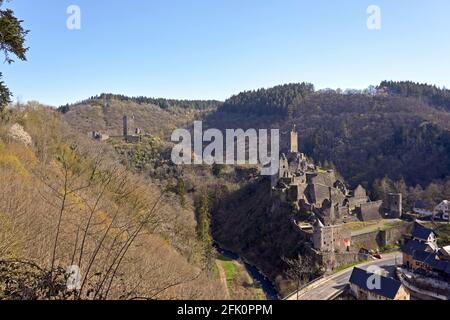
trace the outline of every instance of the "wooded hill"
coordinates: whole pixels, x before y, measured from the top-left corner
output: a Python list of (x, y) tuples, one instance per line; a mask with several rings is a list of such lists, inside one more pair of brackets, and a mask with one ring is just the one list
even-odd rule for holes
[[(197, 235), (193, 203), (188, 199), (182, 206), (178, 196), (162, 185), (155, 184), (120, 164), (120, 155), (108, 144), (100, 144), (71, 128), (55, 110), (34, 104), (4, 110), (0, 116), (0, 299), (188, 299), (225, 298), (225, 291), (217, 276), (205, 263), (206, 259), (203, 244)], [(76, 266), (80, 272), (76, 291), (67, 286), (67, 266)]]
[(392, 185), (388, 189), (401, 189), (416, 188), (415, 198), (420, 197), (421, 190), (432, 185), (433, 195), (425, 195), (435, 201), (449, 196), (445, 184), (450, 174), (450, 113), (446, 107), (450, 90), (430, 85), (407, 82), (384, 81), (378, 86), (363, 91), (351, 90), (344, 92), (337, 90), (315, 90), (312, 84), (307, 83), (280, 85), (273, 88), (242, 92), (228, 99), (222, 104), (216, 101), (185, 102), (173, 100), (163, 100), (175, 105), (185, 105), (181, 108), (167, 108), (150, 98), (130, 98), (118, 95), (101, 95), (62, 109), (65, 119), (79, 131), (88, 132), (94, 130), (103, 131), (109, 134), (121, 134), (122, 116), (126, 114), (131, 115), (135, 126), (160, 137), (163, 142), (167, 142), (172, 129), (179, 127), (189, 127), (194, 119), (202, 119), (205, 127), (224, 129), (229, 128), (279, 128), (284, 135), (282, 143), (285, 147), (288, 139), (286, 135), (295, 123), (299, 132), (301, 150), (324, 167), (335, 168), (352, 187), (361, 184), (373, 191), (373, 195), (378, 198), (380, 185)]
[[(312, 91), (310, 84), (294, 84), (242, 93), (229, 99), (215, 113), (208, 115), (207, 122), (210, 127), (229, 128), (241, 127), (246, 128), (280, 128), (286, 135), (295, 123), (299, 132), (301, 150), (324, 167), (335, 167), (353, 187), (360, 183), (370, 189), (376, 181), (387, 177), (395, 181), (404, 181), (407, 186), (427, 188), (433, 181), (442, 185), (450, 176), (450, 113), (445, 110), (443, 102), (449, 91), (432, 86), (403, 82), (383, 82), (374, 93), (370, 91), (346, 94), (332, 90)], [(286, 136), (283, 142), (287, 142)]]

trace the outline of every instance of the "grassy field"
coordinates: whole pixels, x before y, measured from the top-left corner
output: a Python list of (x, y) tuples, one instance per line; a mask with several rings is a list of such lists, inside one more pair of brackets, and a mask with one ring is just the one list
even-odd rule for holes
[(365, 231), (370, 232), (378, 230), (387, 230), (393, 228), (398, 227), (406, 223), (405, 221), (399, 220), (388, 220), (384, 219), (382, 220), (374, 221), (370, 221), (364, 222), (360, 221), (350, 222), (346, 224), (346, 228), (352, 231), (352, 232)]
[(222, 256), (220, 256), (218, 260), (219, 260), (225, 272), (227, 282), (232, 282), (236, 279), (237, 273), (237, 268), (235, 262), (232, 260)]
[(232, 260), (223, 256), (219, 256), (217, 261), (220, 265), (224, 271), (228, 288), (229, 293), (231, 299), (242, 300), (265, 300), (266, 298), (265, 294), (258, 284), (255, 283), (247, 271), (244, 265), (238, 261)]

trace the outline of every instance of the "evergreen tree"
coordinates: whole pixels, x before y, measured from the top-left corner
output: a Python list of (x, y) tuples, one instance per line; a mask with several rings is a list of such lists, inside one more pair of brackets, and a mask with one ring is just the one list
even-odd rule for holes
[(176, 192), (179, 197), (180, 197), (180, 203), (183, 208), (185, 208), (186, 204), (186, 200), (185, 195), (186, 197), (185, 183), (183, 179), (181, 178), (179, 179), (178, 179), (176, 187)]
[(206, 269), (210, 271), (213, 265), (214, 257), (213, 242), (212, 237), (210, 233), (210, 208), (209, 199), (208, 195), (206, 191), (202, 191), (197, 201), (196, 206), (196, 216), (197, 224), (196, 228), (197, 238), (200, 242), (202, 246), (203, 256), (203, 261)]
[[(10, 57), (13, 55), (22, 61), (26, 60), (26, 53), (28, 48), (25, 47), (25, 37), (28, 31), (23, 29), (22, 24), (23, 21), (16, 18), (13, 11), (9, 9), (0, 9), (0, 50), (4, 54), (6, 63), (10, 64), (15, 61)], [(11, 94), (8, 88), (1, 79), (2, 77), (2, 73), (0, 73), (0, 111), (10, 102)], [(0, 0), (0, 8), (4, 5), (4, 0)]]

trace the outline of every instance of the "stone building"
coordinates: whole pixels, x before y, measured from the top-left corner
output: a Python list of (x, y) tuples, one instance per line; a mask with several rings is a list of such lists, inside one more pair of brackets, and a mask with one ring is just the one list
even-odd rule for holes
[(333, 225), (325, 226), (318, 218), (314, 226), (312, 240), (313, 238), (313, 248), (318, 251), (326, 253), (344, 252), (350, 250), (351, 240), (351, 232), (342, 225)]
[(402, 194), (400, 193), (389, 193), (388, 196), (386, 207), (387, 211), (387, 215), (391, 218), (401, 218), (403, 213), (402, 202)]
[(140, 128), (136, 128), (135, 130), (135, 134), (133, 135), (129, 134), (129, 121), (128, 116), (125, 115), (123, 118), (123, 136), (124, 140), (128, 143), (138, 143), (141, 141), (141, 137), (142, 131)]
[(383, 203), (382, 201), (375, 201), (373, 202), (368, 202), (361, 204), (357, 211), (358, 216), (361, 221), (366, 221), (379, 220), (382, 218), (381, 214), (381, 210)]
[(272, 203), (271, 212), (282, 210), (291, 214), (291, 218), (298, 227), (298, 231), (307, 242), (311, 253), (314, 257), (330, 270), (340, 265), (356, 261), (361, 258), (358, 250), (352, 250), (352, 237), (350, 228), (346, 227), (347, 222), (360, 221), (379, 220), (386, 217), (401, 217), (401, 206), (402, 200), (401, 195), (393, 194), (389, 196), (387, 201), (371, 201), (363, 186), (359, 185), (351, 191), (338, 176), (334, 170), (322, 170), (309, 161), (305, 155), (298, 150), (298, 136), (294, 128), (290, 135), (290, 147), (288, 152), (281, 154), (278, 173), (271, 178), (272, 191)]
[(438, 250), (438, 248), (436, 236), (432, 230), (425, 227), (415, 222), (412, 233), (412, 239), (407, 242), (402, 248), (403, 258), (403, 262), (408, 268), (415, 269), (419, 268), (420, 262), (417, 262), (423, 256), (429, 256), (434, 258), (434, 256)]
[(365, 270), (355, 267), (349, 281), (351, 294), (358, 300), (410, 300), (410, 295), (400, 281), (380, 275), (368, 272)]
[[(312, 213), (321, 219), (325, 225), (339, 224), (351, 220), (357, 219), (357, 211), (363, 205), (369, 202), (366, 190), (362, 186), (358, 186), (355, 190), (350, 191), (342, 180), (338, 178), (334, 170), (322, 170), (318, 168), (313, 164), (309, 162), (306, 156), (298, 150), (298, 135), (294, 128), (290, 134), (290, 148), (288, 153), (281, 154), (278, 173), (272, 177), (272, 195), (290, 203), (302, 213)], [(382, 218), (379, 214), (376, 216), (371, 213), (371, 219), (376, 218)], [(378, 204), (373, 204), (370, 206), (375, 206)]]
[(105, 134), (98, 131), (93, 131), (90, 135), (93, 140), (104, 141), (108, 140), (109, 138), (109, 136)]

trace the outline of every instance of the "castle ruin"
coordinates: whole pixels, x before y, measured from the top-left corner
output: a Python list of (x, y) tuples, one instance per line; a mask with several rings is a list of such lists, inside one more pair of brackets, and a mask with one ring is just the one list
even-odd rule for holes
[[(346, 223), (357, 221), (365, 221), (380, 220), (384, 218), (400, 218), (402, 214), (402, 194), (390, 194), (386, 202), (380, 201), (371, 201), (364, 187), (360, 185), (353, 190), (348, 187), (343, 180), (339, 178), (334, 170), (324, 170), (311, 163), (303, 153), (299, 152), (298, 134), (294, 126), (290, 134), (290, 145), (289, 152), (281, 154), (278, 173), (272, 177), (271, 182), (273, 202), (280, 204), (272, 206), (272, 210), (277, 210), (282, 205), (292, 208), (293, 219), (311, 245), (311, 250), (316, 254), (331, 260), (335, 260), (335, 252), (351, 252), (352, 237), (351, 231), (344, 227)], [(300, 224), (313, 226), (306, 231), (301, 229)]]

